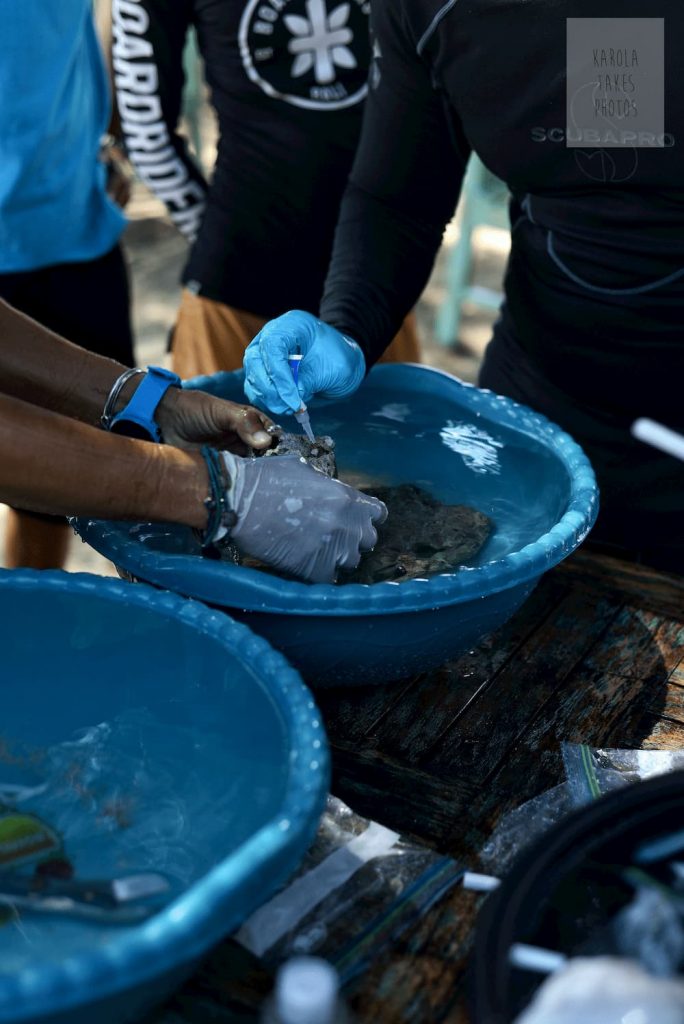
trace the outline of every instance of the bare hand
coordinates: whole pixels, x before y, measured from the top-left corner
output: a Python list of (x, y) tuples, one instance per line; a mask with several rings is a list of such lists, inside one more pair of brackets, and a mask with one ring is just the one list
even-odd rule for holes
[(226, 450), (238, 455), (246, 455), (248, 448), (267, 449), (272, 446), (277, 428), (270, 418), (255, 408), (226, 401), (196, 390), (186, 390), (173, 387), (168, 389), (157, 409), (155, 419), (160, 428), (165, 442), (183, 448), (198, 448), (205, 444)]

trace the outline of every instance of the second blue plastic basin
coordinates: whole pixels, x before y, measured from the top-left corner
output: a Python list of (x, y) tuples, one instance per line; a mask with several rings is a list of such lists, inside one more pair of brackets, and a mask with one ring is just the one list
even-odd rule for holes
[(0, 735), (0, 798), (59, 832), (78, 879), (111, 878), (151, 871), (164, 874), (171, 886), (159, 913), (140, 924), (123, 926), (21, 912), (18, 921), (0, 919), (0, 1021), (18, 1024), (123, 1024), (177, 986), (203, 954), (273, 893), (297, 867), (315, 832), (329, 783), (327, 745), (318, 710), (295, 670), (259, 636), (199, 603), (146, 587), (85, 575), (0, 570), (0, 616), (5, 634), (2, 663), (3, 707)]

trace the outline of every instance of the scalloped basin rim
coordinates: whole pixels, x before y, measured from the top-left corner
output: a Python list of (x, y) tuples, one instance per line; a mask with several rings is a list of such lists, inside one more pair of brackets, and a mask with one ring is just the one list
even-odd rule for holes
[[(308, 584), (271, 576), (249, 568), (202, 560), (197, 567), (188, 565), (188, 558), (197, 561), (196, 556), (160, 553), (146, 549), (128, 537), (127, 527), (118, 523), (79, 519), (74, 521), (78, 533), (102, 553), (136, 577), (218, 605), (257, 612), (329, 616), (380, 615), (423, 610), (457, 604), (504, 590), (540, 576), (574, 550), (590, 531), (598, 511), (598, 489), (591, 464), (579, 445), (563, 430), (547, 418), (514, 401), (462, 381), (443, 371), (415, 364), (382, 364), (373, 368), (368, 378), (374, 386), (387, 389), (396, 398), (397, 391), (428, 391), (439, 394), (482, 418), (528, 435), (553, 452), (569, 474), (570, 492), (567, 508), (556, 524), (532, 543), (496, 561), (431, 577), (398, 583), (356, 584)], [(187, 386), (221, 395), (223, 380), (239, 381), (244, 375), (241, 371), (193, 379)]]
[(44, 964), (0, 978), (0, 1020), (22, 1021), (46, 1014), (81, 1009), (93, 1000), (105, 1000), (199, 957), (226, 934), (226, 899), (238, 891), (256, 869), (273, 863), (319, 814), (328, 787), (329, 765), (326, 739), (314, 699), (298, 673), (282, 655), (244, 625), (191, 599), (105, 577), (49, 571), (0, 570), (0, 587), (54, 592), (55, 598), (79, 592), (151, 611), (172, 623), (181, 621), (215, 640), (258, 675), (289, 732), (291, 750), (303, 754), (318, 740), (315, 766), (309, 756), (290, 756), (287, 783), (279, 812), (254, 831), (251, 836), (145, 923), (126, 928), (118, 939), (70, 956), (58, 965)]

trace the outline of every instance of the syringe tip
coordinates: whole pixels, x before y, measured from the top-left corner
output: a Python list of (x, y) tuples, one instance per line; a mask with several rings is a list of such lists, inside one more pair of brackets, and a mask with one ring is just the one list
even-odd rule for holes
[(310, 443), (315, 441), (315, 436), (311, 428), (309, 414), (304, 405), (299, 411), (294, 414), (297, 421), (301, 426)]

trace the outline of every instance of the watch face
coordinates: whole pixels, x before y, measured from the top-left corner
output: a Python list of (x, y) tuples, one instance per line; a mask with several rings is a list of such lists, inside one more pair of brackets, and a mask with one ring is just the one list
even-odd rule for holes
[(136, 439), (148, 441), (156, 441), (157, 439), (147, 430), (138, 423), (123, 419), (119, 419), (110, 427), (110, 433), (116, 434)]

